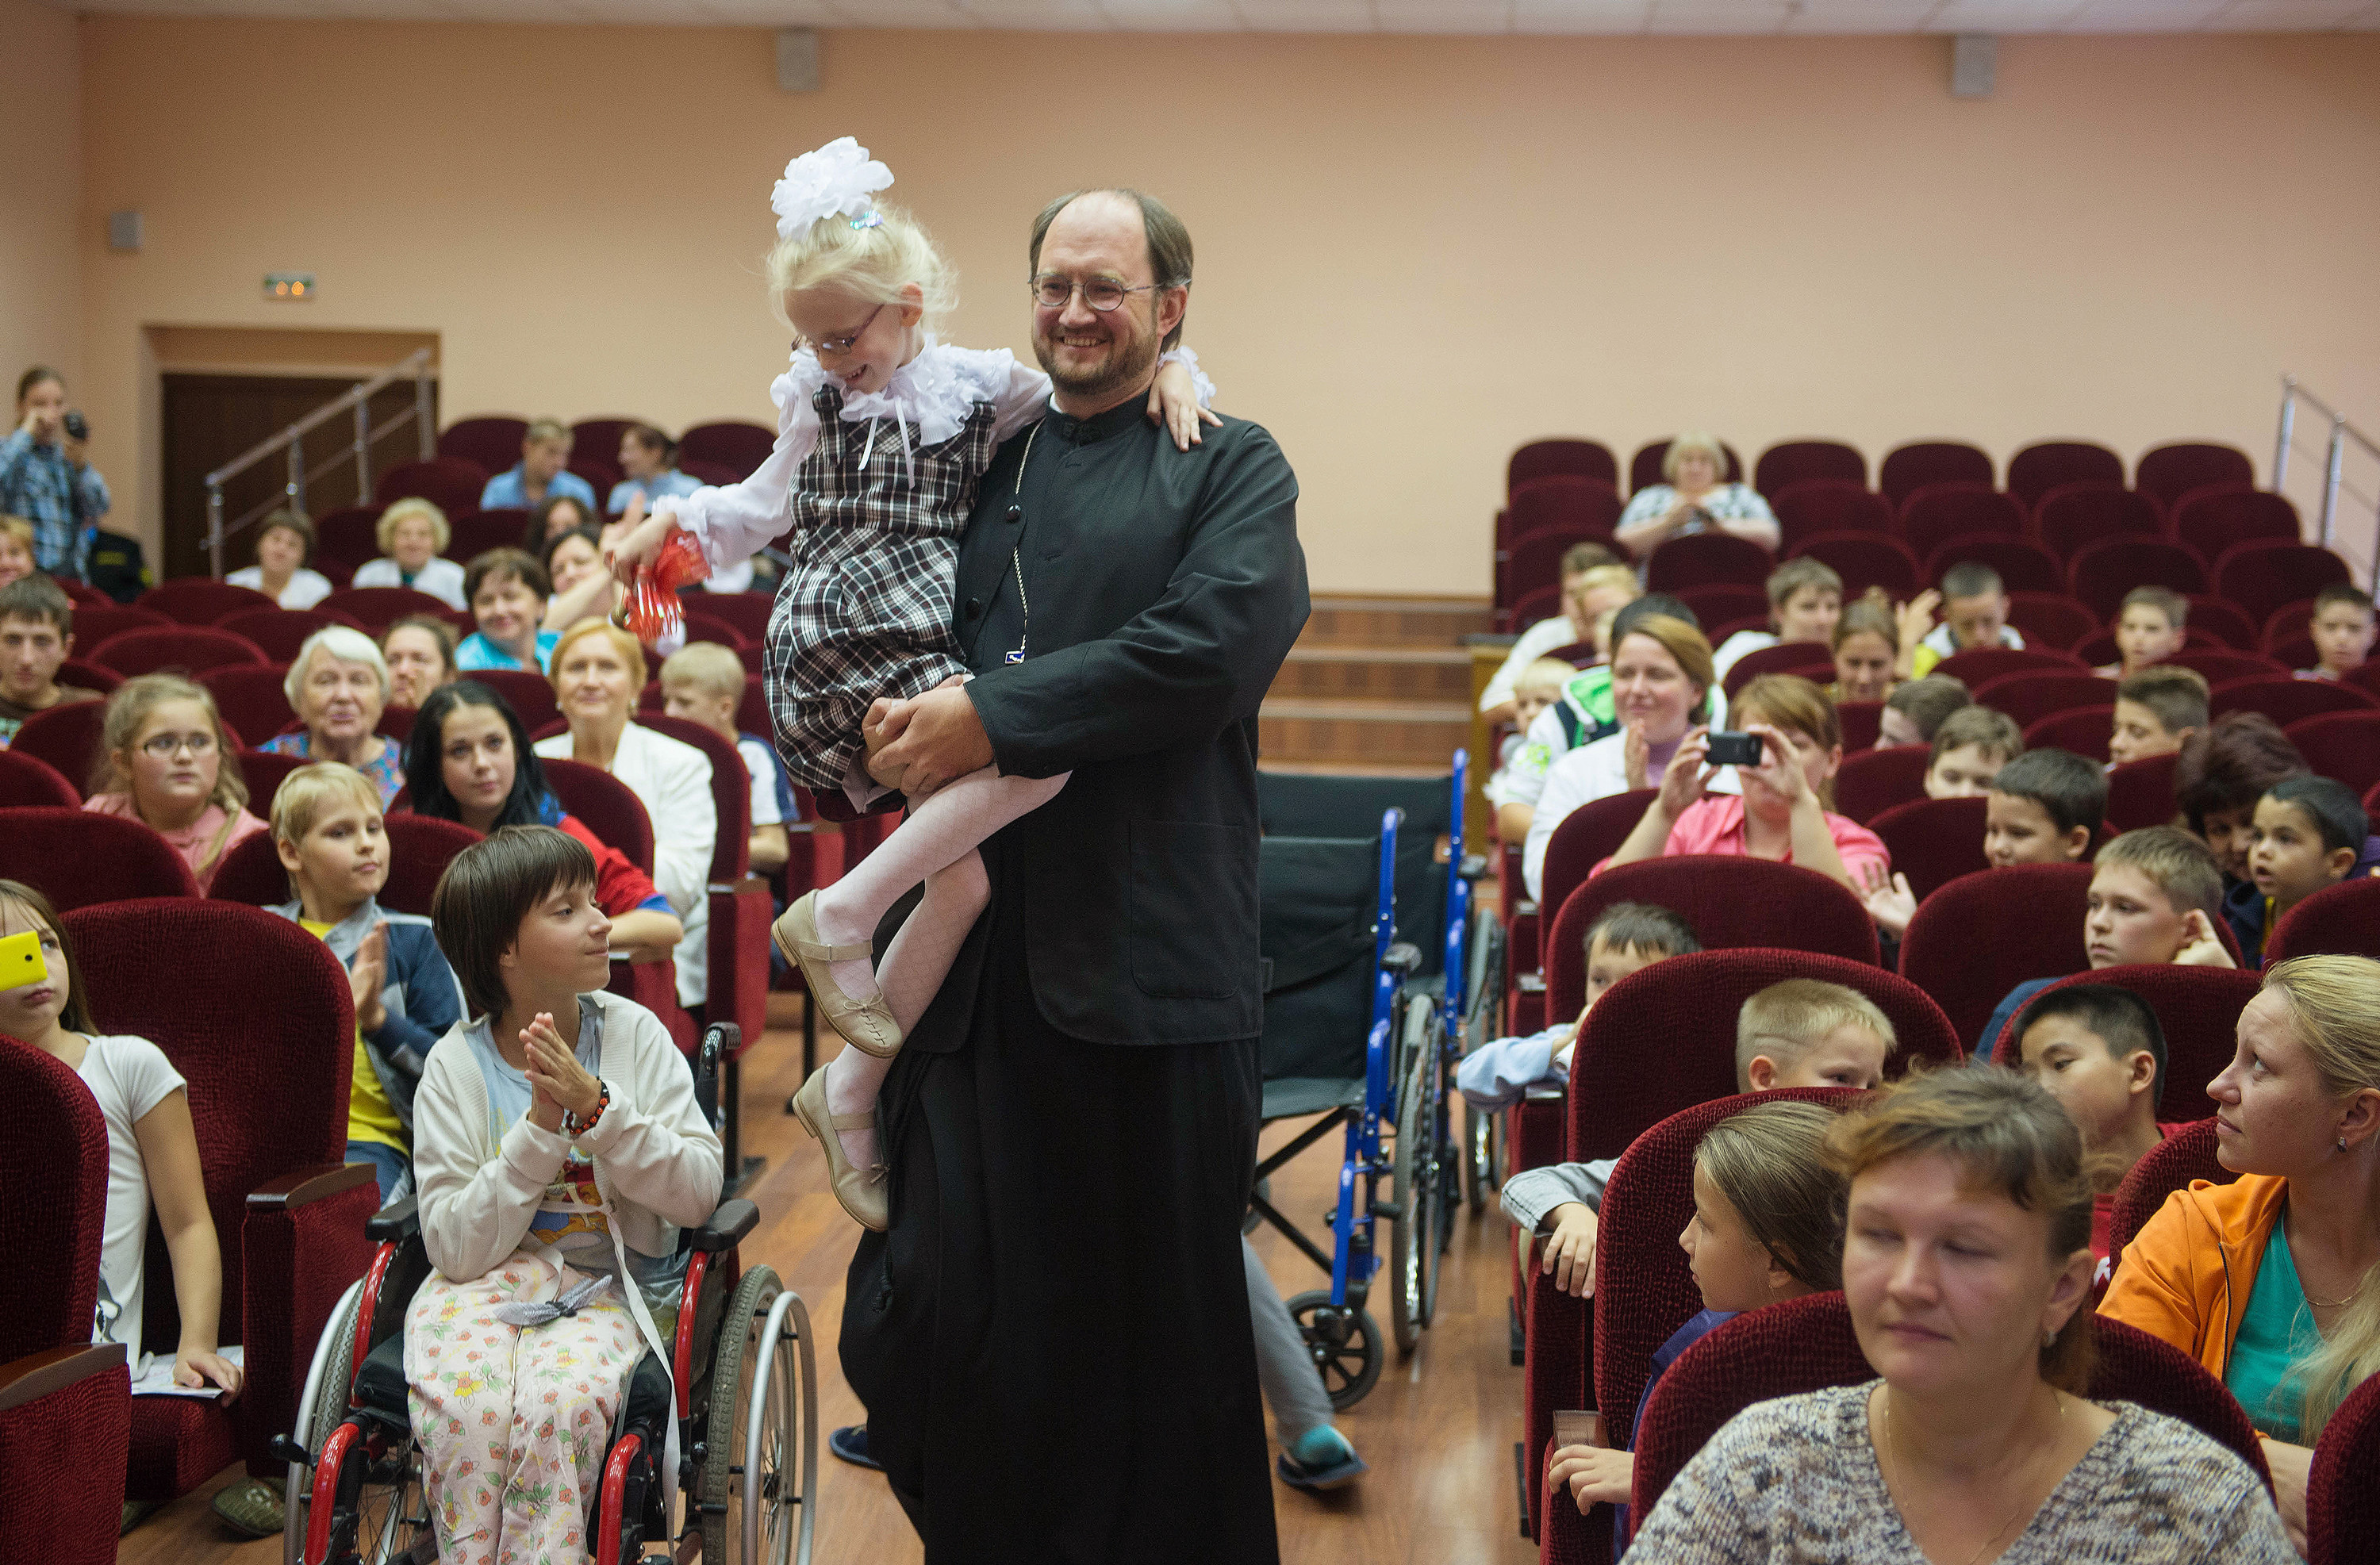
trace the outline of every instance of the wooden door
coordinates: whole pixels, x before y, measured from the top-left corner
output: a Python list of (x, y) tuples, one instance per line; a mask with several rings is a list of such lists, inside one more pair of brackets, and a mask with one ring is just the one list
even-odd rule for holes
[[(163, 558), (158, 564), (159, 579), (208, 574), (206, 475), (354, 387), (363, 377), (168, 373), (162, 376)], [(352, 413), (328, 419), (302, 443), (308, 477), (305, 510), (313, 517), (358, 503)], [(419, 456), (419, 435), (411, 424), (388, 431), (387, 423), (413, 406), (414, 382), (403, 380), (385, 388), (371, 399), (372, 469), (376, 474)], [(224, 489), (226, 527), (253, 507), (282, 495), (289, 474), (285, 454), (275, 454), (231, 479)], [(253, 563), (254, 524), (226, 540), (223, 568), (227, 572)], [(432, 427), (436, 426), (436, 382), (431, 381)]]

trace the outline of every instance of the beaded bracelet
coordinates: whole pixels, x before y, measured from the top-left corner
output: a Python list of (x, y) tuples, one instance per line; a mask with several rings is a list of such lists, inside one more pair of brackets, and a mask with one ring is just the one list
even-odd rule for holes
[(562, 1125), (566, 1134), (575, 1138), (591, 1130), (600, 1121), (609, 1105), (610, 1094), (608, 1085), (599, 1080), (599, 1101), (592, 1112), (583, 1122), (572, 1111), (565, 1110)]

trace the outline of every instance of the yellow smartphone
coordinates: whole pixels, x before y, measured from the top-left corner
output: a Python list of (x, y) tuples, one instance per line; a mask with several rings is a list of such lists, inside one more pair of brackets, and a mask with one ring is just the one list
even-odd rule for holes
[(0, 990), (13, 989), (42, 982), (49, 977), (42, 950), (41, 936), (39, 930), (28, 930), (0, 938)]

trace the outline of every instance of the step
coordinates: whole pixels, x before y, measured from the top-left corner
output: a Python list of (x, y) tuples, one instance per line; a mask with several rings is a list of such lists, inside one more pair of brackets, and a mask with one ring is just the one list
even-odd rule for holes
[(1469, 707), (1463, 703), (1338, 698), (1268, 698), (1260, 711), (1260, 753), (1266, 764), (1340, 763), (1368, 769), (1385, 765), (1445, 767), (1453, 751), (1468, 743), (1471, 728)]
[(1364, 698), (1435, 704), (1465, 702), (1472, 687), (1471, 658), (1466, 649), (1301, 645), (1292, 650), (1270, 689), (1269, 698)]
[(1394, 646), (1444, 649), (1458, 646), (1463, 636), (1492, 630), (1493, 610), (1488, 601), (1472, 598), (1319, 596), (1313, 598), (1308, 621), (1300, 638), (1300, 646)]

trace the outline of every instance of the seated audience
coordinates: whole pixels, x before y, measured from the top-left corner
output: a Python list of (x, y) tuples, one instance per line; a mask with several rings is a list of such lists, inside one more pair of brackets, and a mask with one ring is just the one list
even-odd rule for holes
[(2180, 651), (2184, 646), (2188, 600), (2181, 595), (2163, 587), (2145, 586), (2132, 589), (2124, 597), (2115, 632), (2119, 661), (2094, 670), (2103, 677), (2129, 679)]
[(1876, 747), (1879, 749), (1930, 743), (1941, 724), (1952, 713), (1973, 703), (1967, 685), (1953, 676), (1937, 674), (1901, 681), (1885, 699)]
[(390, 674), (389, 705), (419, 709), (431, 692), (456, 677), (457, 643), (453, 625), (431, 615), (407, 615), (394, 622), (383, 635), (380, 648)]
[[(1877, 1005), (1853, 989), (1815, 980), (1794, 979), (1772, 985), (1749, 998), (1739, 1010), (1736, 1031), (1737, 1089), (1743, 1094), (1802, 1087), (1874, 1087), (1882, 1078), (1883, 1065), (1897, 1047), (1896, 1031)], [(1616, 1159), (1548, 1165), (1516, 1173), (1503, 1185), (1500, 1202), (1522, 1233), (1549, 1236), (1540, 1265), (1562, 1291), (1583, 1298), (1593, 1292), (1597, 1213)]]
[[(1618, 730), (1560, 752), (1543, 773), (1542, 791), (1531, 806), (1506, 806), (1505, 815), (1527, 807), (1523, 869), (1532, 897), (1538, 895), (1546, 845), (1560, 821), (1584, 803), (1655, 784), (1687, 739), (1690, 728), (1707, 720), (1714, 696), (1708, 644), (1691, 622), (1651, 612), (1636, 616), (1642, 599), (1615, 622), (1616, 637), (1608, 679)], [(1567, 711), (1576, 681), (1562, 704), (1538, 718), (1533, 741), (1541, 742)], [(1524, 793), (1531, 750), (1525, 747), (1513, 763), (1509, 790)], [(1733, 793), (1738, 785), (1731, 775), (1718, 778), (1714, 790)]]
[(623, 430), (616, 462), (625, 477), (613, 486), (606, 502), (606, 510), (613, 516), (620, 516), (633, 501), (650, 509), (653, 501), (662, 497), (680, 497), (693, 493), (701, 484), (674, 467), (677, 444), (655, 426), (638, 423)]
[(700, 724), (736, 748), (750, 778), (751, 822), (749, 855), (752, 874), (766, 877), (783, 866), (789, 855), (788, 823), (798, 820), (798, 811), (788, 778), (768, 740), (735, 729), (735, 717), (746, 689), (747, 673), (740, 658), (725, 647), (708, 642), (691, 643), (664, 661), (660, 674), (666, 716)]
[(285, 693), (302, 727), (298, 732), (277, 735), (258, 746), (257, 749), (351, 766), (373, 782), (384, 807), (405, 784), (398, 745), (377, 732), (386, 703), (392, 676), (380, 650), (362, 631), (334, 625), (313, 634), (303, 643), (284, 681)]
[(307, 567), (317, 540), (312, 522), (301, 513), (285, 507), (265, 516), (254, 546), (257, 564), (228, 573), (226, 583), (262, 592), (285, 610), (311, 609), (334, 589), (331, 581), (322, 575)]
[[(1656, 1351), (1632, 1427), (1640, 1427), (1655, 1388), (1669, 1366), (1710, 1331), (1746, 1310), (1840, 1287), (1841, 1231), (1835, 1213), (1845, 1189), (1827, 1153), (1826, 1140), (1836, 1114), (1816, 1102), (1787, 1101), (1752, 1105), (1712, 1127), (1695, 1150), (1692, 1178), (1694, 1212), (1679, 1238), (1704, 1306)], [(1548, 1495), (1566, 1488), (1582, 1514), (1597, 1503), (1615, 1504), (1615, 1553), (1626, 1547), (1627, 1511), (1634, 1468), (1632, 1451), (1581, 1445), (1551, 1452)]]
[(563, 634), (553, 649), (552, 681), (568, 732), (536, 743), (540, 757), (574, 759), (611, 773), (638, 797), (652, 823), (655, 842), (655, 880), (686, 929), (675, 953), (677, 987), (683, 1005), (698, 1005), (707, 995), (708, 887), (718, 827), (710, 761), (700, 750), (631, 722), (636, 703), (648, 677), (644, 653), (633, 637), (605, 621), (589, 621)]
[(247, 810), (248, 790), (212, 696), (204, 687), (173, 673), (154, 673), (129, 679), (107, 697), (101, 754), (83, 809), (140, 820), (164, 838), (187, 862), (202, 892), (208, 889), (225, 854), (243, 840), (266, 830), (266, 823)]
[(533, 557), (542, 558), (549, 544), (564, 534), (580, 528), (601, 528), (604, 519), (591, 503), (566, 493), (553, 493), (534, 508), (525, 530), (521, 550)]
[(1895, 686), (1900, 650), (1898, 624), (1879, 592), (1873, 589), (1869, 595), (1845, 607), (1835, 627), (1831, 640), (1837, 679), (1827, 693), (1837, 701), (1885, 701)]
[(113, 507), (109, 488), (96, 468), (85, 460), (85, 441), (73, 431), (64, 380), (56, 370), (38, 364), (26, 370), (18, 381), (17, 426), (0, 441), (0, 513), (28, 519), (32, 527), (35, 568), (77, 580), (85, 576), (91, 547), (91, 529)]
[(1723, 446), (1707, 432), (1678, 435), (1671, 443), (1662, 463), (1663, 481), (1638, 491), (1628, 503), (1615, 527), (1615, 540), (1641, 560), (1670, 538), (1708, 530), (1719, 531), (1748, 540), (1774, 552), (1780, 539), (1779, 525), (1765, 500), (1745, 484), (1722, 482), (1727, 467)]
[(2200, 1182), (2172, 1194), (2125, 1249), (2101, 1311), (2189, 1353), (2227, 1385), (2256, 1425), (2291, 1539), (2302, 1547), (2311, 1450), (2343, 1401), (2380, 1365), (2380, 1292), (2371, 1273), (2380, 1244), (2380, 964), (2359, 956), (2318, 955), (2277, 964), (2238, 1021), (2238, 1055), (2207, 1087), (2216, 1107), (2218, 1160), (2240, 1176), (2228, 1185)]
[(611, 949), (634, 963), (669, 959), (683, 936), (683, 925), (650, 879), (621, 852), (602, 843), (577, 818), (565, 814), (546, 785), (542, 767), (517, 716), (498, 692), (466, 678), (432, 690), (420, 710), (407, 757), (407, 793), (415, 813), (455, 821), (486, 834), (508, 825), (553, 825), (581, 842), (596, 860), (596, 900), (611, 922)]
[[(2221, 879), (2204, 843), (2175, 827), (2151, 827), (2121, 834), (2099, 850), (2087, 894), (2083, 929), (2089, 970), (2132, 964), (2186, 964), (2230, 968), (2236, 966), (2216, 930), (2223, 896)], [(1989, 1058), (2004, 1026), (2037, 994), (2058, 979), (2054, 977), (2021, 981), (1997, 1006), (1979, 1037), (1976, 1052)]]
[[(1952, 564), (1944, 574), (1939, 594), (1944, 622), (1916, 637), (1911, 669), (1917, 677), (1930, 673), (1934, 664), (1958, 651), (1996, 647), (2021, 649), (2025, 645), (2022, 634), (2007, 623), (2010, 602), (1998, 574), (1986, 564), (1970, 561)], [(1912, 627), (1932, 618), (1923, 595), (1914, 608), (1927, 610), (1912, 617)]]
[(1841, 577), (1818, 559), (1804, 556), (1781, 563), (1767, 578), (1766, 590), (1769, 605), (1769, 628), (1759, 631), (1740, 631), (1729, 637), (1714, 653), (1714, 676), (1723, 682), (1735, 662), (1750, 652), (1792, 642), (1826, 647), (1835, 639), (1843, 610)]
[[(1580, 673), (1573, 665), (1556, 658), (1541, 658), (1524, 670), (1512, 687), (1515, 731), (1506, 736), (1500, 747), (1499, 765), (1484, 789), (1490, 805), (1500, 807), (1512, 799), (1507, 786), (1509, 767), (1513, 757), (1526, 743), (1526, 733), (1538, 716), (1560, 702), (1565, 686)], [(1610, 616), (1606, 616), (1605, 630)]]
[(2281, 917), (2306, 897), (2349, 876), (2363, 852), (2370, 825), (2356, 791), (2330, 778), (2301, 774), (2277, 782), (2257, 803), (2249, 833), (2248, 881), (2228, 890), (2223, 910), (2249, 967), (2263, 967), (2265, 942)]
[(521, 460), (509, 469), (488, 479), (480, 500), (481, 509), (513, 508), (537, 509), (552, 495), (568, 496), (587, 507), (590, 516), (597, 501), (590, 484), (566, 468), (573, 441), (571, 431), (555, 419), (540, 419), (528, 424), (523, 441)]
[(1954, 712), (1935, 730), (1923, 789), (1928, 798), (1973, 797), (1988, 795), (2000, 770), (2025, 752), (2022, 732), (2012, 719), (1994, 709), (1971, 705)]
[(1659, 794), (1607, 866), (1679, 855), (1741, 855), (1795, 864), (1826, 875), (1859, 893), (1888, 880), (1888, 852), (1874, 831), (1832, 811), (1832, 780), (1841, 759), (1840, 729), (1833, 705), (1815, 684), (1799, 676), (1772, 674), (1755, 678), (1737, 692), (1732, 719), (1765, 743), (1759, 764), (1735, 767), (1741, 793), (1713, 795), (1709, 786), (1718, 768), (1705, 769), (1709, 731), (1695, 729), (1679, 746), (1662, 774)]
[[(636, 1362), (649, 1351), (668, 1364), (686, 1260), (678, 1232), (707, 1220), (722, 1192), (722, 1148), (668, 1028), (650, 1010), (605, 990), (607, 921), (593, 898), (598, 869), (583, 844), (558, 830), (510, 827), (458, 854), (440, 880), (433, 910), (437, 940), (460, 977), (470, 1015), (432, 1047), (415, 1103), (420, 1231), (431, 1267), (407, 1312), (405, 1369), (422, 1459), (423, 1499), (442, 1539), (474, 1539), (473, 1558), (578, 1559), (588, 1555), (585, 1527), (601, 1482), (606, 1438)], [(568, 1288), (566, 1305), (531, 1331), (508, 1323), (508, 1305), (552, 1302)], [(491, 1373), (483, 1342), (501, 1343), (504, 1374)], [(490, 1473), (538, 1476), (492, 1483)]]
[(1574, 1022), (1553, 1025), (1529, 1037), (1500, 1038), (1482, 1043), (1464, 1056), (1457, 1071), (1457, 1088), (1470, 1104), (1484, 1110), (1500, 1110), (1521, 1099), (1531, 1086), (1566, 1085), (1572, 1051), (1586, 1017), (1603, 992), (1619, 980), (1660, 960), (1701, 951), (1701, 944), (1685, 920), (1668, 909), (1643, 903), (1617, 903), (1602, 910), (1584, 938), (1586, 964), (1585, 1004)]
[(2119, 684), (2108, 751), (2112, 766), (2179, 752), (2192, 734), (2208, 726), (2209, 688), (2204, 677), (2193, 670), (2181, 667), (2153, 667), (2125, 675)]
[(1990, 865), (2072, 862), (2086, 857), (2094, 839), (2104, 825), (2107, 788), (2104, 770), (2087, 758), (2061, 749), (2045, 748), (2024, 752), (2002, 767), (1994, 776), (1987, 795), (1985, 855)]
[[(2052, 1098), (2014, 1073), (1997, 1069), (1942, 1071), (1912, 1078), (1829, 1128), (1836, 1170), (1849, 1186), (1841, 1266), (1844, 1298), (1863, 1353), (1881, 1379), (1758, 1402), (1734, 1417), (1686, 1464), (1645, 1521), (1632, 1551), (1647, 1559), (1749, 1565), (1795, 1552), (1845, 1565), (1895, 1565), (1916, 1561), (2134, 1559), (2150, 1539), (2158, 1557), (2240, 1565), (2290, 1565), (2297, 1557), (2257, 1475), (2239, 1455), (2188, 1425), (2130, 1403), (2098, 1404), (2084, 1399), (2095, 1347), (2090, 1304), (2092, 1192), (2081, 1136)], [(1778, 1540), (1824, 1540), (1805, 1550)]]
[(467, 572), (466, 593), (478, 627), (457, 649), (456, 666), (461, 671), (496, 670), (545, 672), (558, 635), (540, 627), (551, 583), (539, 561), (516, 550), (494, 549), (475, 557)]
[(1560, 571), (1562, 613), (1543, 619), (1524, 629), (1479, 698), (1479, 710), (1490, 727), (1512, 722), (1525, 733), (1527, 725), (1515, 721), (1515, 685), (1521, 671), (1560, 648), (1593, 642), (1596, 624), (1602, 613), (1623, 606), (1639, 595), (1635, 573), (1602, 544), (1583, 542), (1572, 545), (1561, 557)]
[(2301, 753), (2270, 718), (2260, 712), (2236, 711), (2224, 714), (2190, 737), (2178, 752), (2174, 776), (2175, 798), (2189, 830), (2203, 839), (2211, 850), (2227, 884), (2244, 882), (2249, 877), (2247, 859), (2254, 807), (2276, 782), (2309, 770)]
[(599, 533), (592, 527), (573, 528), (550, 540), (540, 556), (553, 592), (545, 608), (540, 628), (556, 635), (585, 620), (608, 618), (624, 592), (602, 563)]
[(46, 576), (29, 576), (0, 586), (0, 748), (7, 747), (25, 721), (37, 712), (62, 704), (100, 698), (102, 693), (58, 682), (57, 675), (73, 649), (73, 601)]
[(22, 516), (0, 515), (0, 588), (36, 573), (34, 524)]
[(2323, 588), (2314, 599), (2308, 632), (2316, 648), (2316, 666), (2296, 672), (2299, 678), (2336, 680), (2360, 668), (2369, 656), (2380, 629), (2376, 627), (2373, 597), (2347, 583), (2336, 583)]
[(2094, 1207), (2091, 1248), (2098, 1262), (2094, 1283), (2103, 1288), (2111, 1273), (2111, 1219), (2115, 1190), (2143, 1155), (2181, 1126), (2156, 1120), (2167, 1068), (2167, 1048), (2160, 1023), (2149, 1004), (2131, 990), (2112, 985), (2077, 985), (2050, 990), (2028, 1005), (2015, 1024), (2021, 1073), (2040, 1084), (2076, 1123), (2093, 1164)]
[(350, 584), (355, 588), (402, 587), (430, 594), (455, 609), (467, 608), (463, 566), (442, 556), (451, 541), (451, 527), (443, 510), (426, 498), (407, 498), (392, 503), (377, 520), (374, 533), (384, 556), (358, 566)]

